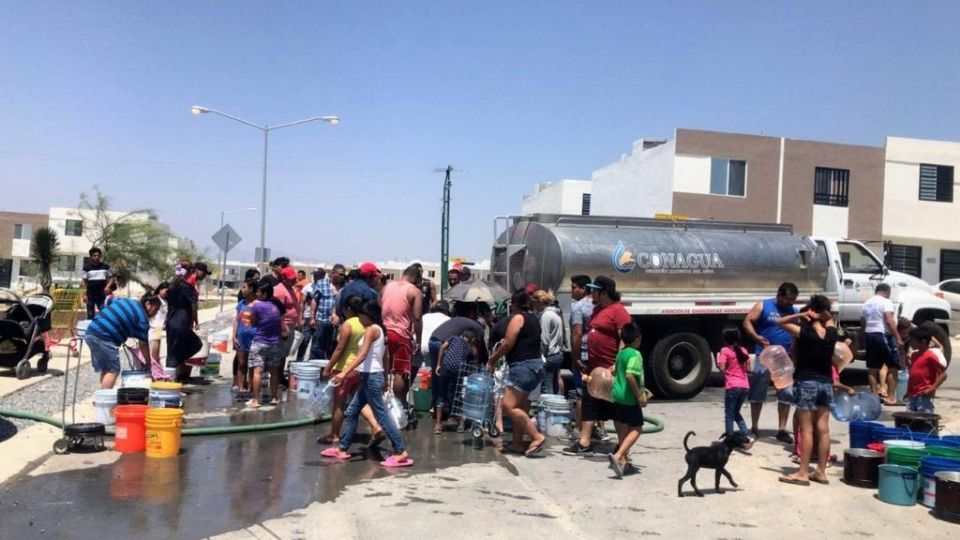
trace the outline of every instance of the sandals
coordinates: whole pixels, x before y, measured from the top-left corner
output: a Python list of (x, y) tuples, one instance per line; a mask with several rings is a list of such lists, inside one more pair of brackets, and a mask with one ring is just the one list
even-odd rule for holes
[(541, 453), (545, 447), (546, 441), (545, 437), (539, 444), (531, 445), (524, 453), (525, 457), (531, 457)]
[(339, 439), (335, 438), (333, 434), (328, 435), (323, 437), (318, 437), (317, 442), (319, 444), (335, 445)]
[(442, 433), (442, 428), (438, 427), (435, 427), (434, 430), (434, 435), (441, 435)]
[(622, 479), (624, 475), (624, 468), (620, 464), (615, 455), (611, 453), (607, 455), (609, 462), (609, 467), (614, 473), (618, 479)]
[(341, 450), (337, 446), (332, 446), (325, 449), (321, 452), (321, 456), (329, 458), (344, 460), (351, 458), (350, 454)]
[(785, 476), (778, 477), (779, 482), (793, 485), (804, 486), (809, 486), (811, 481), (807, 480), (802, 480)]
[(371, 439), (368, 445), (368, 448), (376, 448), (382, 443), (386, 436), (384, 431), (382, 430), (377, 433), (372, 435)]
[(825, 478), (822, 478), (811, 476), (810, 481), (823, 485), (829, 485), (829, 480)]
[(408, 467), (413, 465), (414, 461), (409, 457), (405, 458), (401, 458), (397, 455), (391, 455), (385, 460), (380, 463), (383, 466), (387, 468), (395, 468)]

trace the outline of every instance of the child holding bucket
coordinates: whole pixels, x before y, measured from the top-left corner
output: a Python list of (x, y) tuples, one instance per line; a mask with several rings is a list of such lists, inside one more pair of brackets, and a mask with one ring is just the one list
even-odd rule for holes
[(234, 378), (232, 390), (238, 401), (244, 399), (242, 393), (248, 389), (247, 373), (249, 352), (257, 329), (252, 325), (248, 308), (256, 299), (256, 294), (259, 283), (254, 279), (246, 279), (240, 290), (241, 298), (236, 307), (237, 313), (233, 329), (233, 342), (236, 353), (233, 365), (233, 374)]
[(326, 449), (320, 454), (325, 457), (340, 459), (348, 459), (352, 456), (347, 452), (355, 434), (361, 409), (369, 403), (377, 420), (382, 426), (391, 442), (394, 453), (380, 464), (386, 468), (405, 467), (413, 465), (396, 425), (387, 413), (383, 398), (384, 391), (387, 386), (384, 373), (390, 371), (390, 360), (386, 348), (385, 332), (380, 325), (380, 308), (376, 300), (370, 300), (364, 304), (358, 318), (364, 328), (364, 333), (360, 343), (361, 348), (356, 358), (332, 379), (337, 384), (342, 384), (350, 373), (355, 370), (360, 372), (361, 381), (358, 389), (347, 409), (346, 422), (338, 444)]
[(281, 323), (285, 306), (273, 296), (273, 287), (269, 284), (261, 284), (257, 290), (256, 300), (249, 309), (250, 322), (255, 331), (248, 357), (248, 363), (253, 372), (251, 383), (252, 397), (245, 405), (249, 407), (260, 407), (259, 399), (262, 374), (265, 369), (270, 373), (270, 398), (273, 405), (278, 404), (278, 388), (281, 368), (283, 360), (281, 342), (287, 335), (287, 327)]
[(936, 391), (943, 383), (947, 377), (946, 370), (935, 353), (930, 348), (932, 333), (928, 328), (916, 327), (910, 330), (909, 335), (911, 345), (915, 350), (910, 359), (909, 374), (907, 390), (907, 407), (910, 412), (934, 413), (934, 399)]
[(648, 395), (644, 387), (643, 360), (638, 349), (641, 341), (640, 331), (636, 324), (630, 323), (621, 328), (620, 337), (624, 344), (616, 358), (615, 371), (611, 394), (615, 405), (617, 419), (615, 423), (619, 442), (616, 452), (608, 455), (610, 467), (618, 478), (622, 478), (628, 465), (628, 455), (632, 447), (639, 439), (644, 421), (642, 409), (647, 403)]

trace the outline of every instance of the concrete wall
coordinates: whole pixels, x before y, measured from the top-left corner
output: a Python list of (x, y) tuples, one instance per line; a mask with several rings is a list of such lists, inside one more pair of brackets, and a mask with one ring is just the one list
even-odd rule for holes
[(644, 149), (645, 144), (641, 141), (634, 145), (633, 153), (616, 162), (595, 171), (591, 177), (593, 183), (592, 194), (592, 215), (605, 215), (641, 217), (652, 217), (657, 213), (670, 213), (672, 209), (672, 197), (674, 173), (674, 159), (675, 141), (669, 141), (658, 146)]
[(521, 206), (521, 212), (525, 215), (541, 213), (581, 214), (583, 195), (591, 193), (592, 182), (583, 180), (564, 179), (559, 181), (537, 185), (531, 195), (524, 196)]
[(40, 227), (46, 226), (48, 222), (47, 214), (11, 212), (0, 212), (0, 258), (16, 258), (29, 257), (30, 240), (15, 240), (13, 236), (14, 232), (14, 225), (21, 224), (29, 225), (32, 231), (36, 231)]
[[(700, 219), (770, 223), (777, 223), (777, 202), (779, 182), (780, 138), (684, 129), (677, 129), (674, 149), (678, 159), (678, 173), (683, 173), (684, 177), (677, 176), (675, 184), (691, 191), (686, 192), (677, 190), (672, 193), (672, 212)], [(747, 164), (746, 171), (746, 196), (709, 195), (710, 158), (723, 158), (745, 160)]]
[[(933, 240), (957, 241), (960, 228), (960, 187), (957, 183), (960, 178), (960, 143), (888, 137), (886, 149), (886, 163), (884, 185), (886, 196), (883, 201), (883, 211), (885, 216), (882, 233), (886, 236), (925, 238)], [(954, 166), (954, 193), (953, 202), (920, 201), (919, 196), (919, 167), (921, 163)]]

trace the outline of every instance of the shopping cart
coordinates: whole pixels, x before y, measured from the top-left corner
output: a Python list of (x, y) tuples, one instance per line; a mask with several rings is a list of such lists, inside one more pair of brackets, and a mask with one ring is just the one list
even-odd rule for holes
[(504, 384), (508, 368), (504, 362), (491, 375), (487, 373), (486, 366), (474, 361), (469, 361), (462, 365), (456, 381), (453, 403), (451, 409), (451, 416), (460, 417), (471, 422), (471, 434), (473, 438), (475, 447), (482, 447), (482, 439), (484, 430), (493, 438), (500, 436), (501, 429), (498, 425), (498, 414), (504, 391)]

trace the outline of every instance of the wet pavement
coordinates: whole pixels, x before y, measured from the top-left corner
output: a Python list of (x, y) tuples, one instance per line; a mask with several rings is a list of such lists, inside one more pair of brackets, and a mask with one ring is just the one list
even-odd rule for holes
[[(511, 467), (491, 445), (477, 451), (463, 435), (450, 433), (435, 437), (428, 420), (417, 429), (402, 432), (416, 466), (391, 472), (379, 465), (390, 445), (385, 441), (381, 450), (366, 450), (367, 435), (360, 435), (351, 450), (354, 458), (345, 463), (322, 458), (316, 437), (329, 431), (329, 424), (282, 431), (183, 438), (179, 457), (149, 460), (144, 454), (119, 454), (111, 451), (83, 456), (88, 467), (35, 475), (23, 472), (0, 487), (0, 537), (21, 538), (50, 533), (62, 538), (119, 537), (132, 534), (140, 538), (203, 537), (246, 527), (316, 502), (334, 501), (346, 486), (390, 475), (417, 475), (456, 465), (495, 462)], [(227, 383), (193, 387), (185, 402), (188, 427), (237, 425), (306, 417), (309, 399), (295, 397), (278, 407), (249, 410), (233, 404)], [(53, 455), (49, 460), (68, 459)]]

